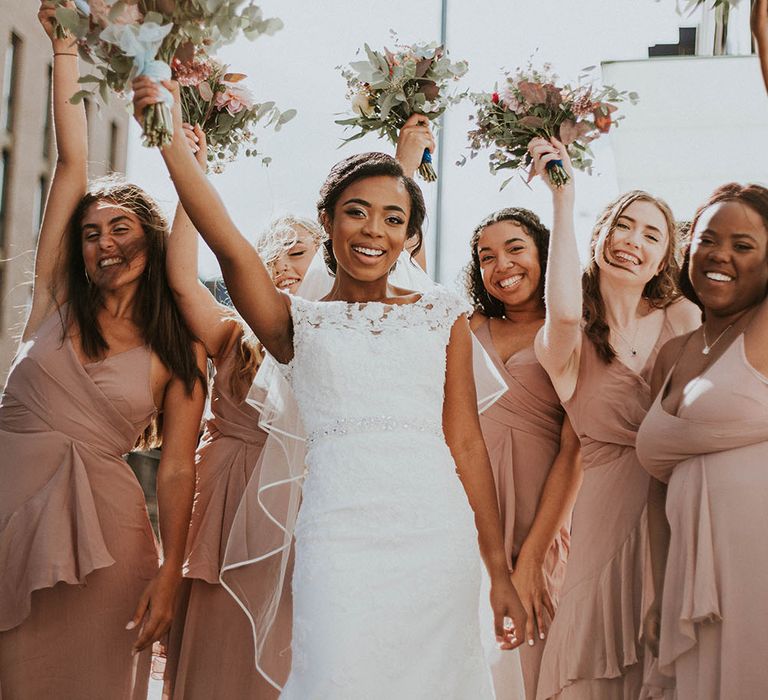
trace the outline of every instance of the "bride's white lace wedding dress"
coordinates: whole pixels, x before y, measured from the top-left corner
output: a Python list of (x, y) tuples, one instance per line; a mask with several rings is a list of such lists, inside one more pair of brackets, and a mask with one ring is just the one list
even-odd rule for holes
[(295, 530), (296, 554), (293, 582), (293, 668), (280, 698), (295, 700), (323, 699), (344, 700), (478, 700), (494, 697), (481, 646), (477, 608), (481, 572), (477, 535), (473, 515), (442, 432), (442, 420), (447, 344), (453, 323), (469, 306), (443, 288), (435, 287), (413, 304), (392, 306), (378, 303), (317, 302), (291, 297), (295, 356), (285, 368), (307, 433), (307, 474)]

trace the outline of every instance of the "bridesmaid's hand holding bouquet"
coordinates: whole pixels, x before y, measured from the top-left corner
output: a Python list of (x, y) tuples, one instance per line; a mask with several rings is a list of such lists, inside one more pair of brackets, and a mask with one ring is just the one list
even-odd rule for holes
[[(619, 108), (615, 104), (627, 99), (634, 104), (638, 98), (636, 93), (620, 92), (609, 85), (597, 90), (592, 84), (581, 84), (587, 73), (581, 75), (579, 85), (557, 84), (557, 77), (547, 64), (540, 72), (529, 65), (526, 70), (519, 69), (515, 74), (506, 76), (505, 89), (487, 93), (476, 93), (471, 96), (478, 109), (473, 118), (477, 127), (469, 131), (470, 151), (473, 159), (482, 148), (493, 148), (490, 158), (490, 169), (494, 174), (503, 169), (523, 169), (530, 165), (528, 145), (532, 138), (556, 139), (565, 145), (575, 169), (590, 171), (592, 163), (589, 142), (608, 132), (618, 120), (611, 115)], [(552, 160), (547, 165), (549, 179), (558, 187), (565, 185), (570, 177), (560, 161)], [(501, 183), (503, 190), (510, 178)]]
[[(340, 72), (347, 82), (349, 100), (356, 116), (335, 121), (339, 124), (359, 130), (344, 142), (357, 139), (372, 131), (388, 138), (395, 145), (398, 141), (398, 135), (413, 114), (421, 115), (426, 121), (434, 121), (443, 114), (449, 105), (458, 103), (467, 93), (450, 93), (450, 84), (465, 75), (469, 65), (464, 61), (452, 62), (443, 47), (435, 43), (406, 46), (395, 45), (395, 51), (374, 51), (365, 43), (366, 60), (353, 62)], [(431, 164), (431, 152), (425, 148), (419, 168), (420, 175), (428, 182), (436, 181), (436, 174)]]
[[(72, 8), (66, 0), (50, 0), (56, 4), (57, 32), (72, 34), (77, 40), (81, 56), (94, 66), (93, 73), (80, 78), (84, 88), (72, 97), (77, 102), (97, 90), (103, 102), (107, 102), (111, 92), (128, 97), (132, 80), (145, 75), (160, 85), (172, 77), (171, 65), (176, 57), (206, 54), (242, 35), (252, 40), (262, 34), (272, 34), (283, 26), (279, 19), (263, 19), (260, 8), (252, 4), (242, 7), (242, 0), (219, 0), (212, 2), (201, 0), (75, 0)], [(162, 101), (149, 107), (143, 123), (144, 143), (148, 146), (166, 146), (172, 139), (171, 107), (173, 102), (171, 94), (161, 88)]]

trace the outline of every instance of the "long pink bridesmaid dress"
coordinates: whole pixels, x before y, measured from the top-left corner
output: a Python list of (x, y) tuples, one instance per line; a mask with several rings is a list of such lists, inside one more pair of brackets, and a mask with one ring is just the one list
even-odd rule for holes
[[(256, 671), (251, 624), (232, 596), (219, 584), (219, 574), (233, 520), (247, 483), (257, 463), (267, 436), (258, 426), (259, 414), (254, 406), (233, 396), (230, 381), (235, 364), (238, 339), (227, 356), (217, 364), (211, 395), (211, 416), (207, 419), (205, 433), (197, 452), (197, 486), (188, 542), (184, 593), (171, 634), (165, 677), (165, 696), (188, 700), (218, 698), (277, 698), (277, 691)], [(291, 654), (285, 653), (286, 677)]]
[(158, 552), (140, 485), (122, 456), (131, 450), (155, 412), (150, 384), (151, 352), (146, 345), (82, 366), (69, 339), (62, 341), (62, 324), (56, 311), (46, 319), (32, 339), (22, 344), (11, 368), (0, 406), (0, 687), (2, 700), (35, 700), (45, 698), (88, 700), (146, 700), (151, 651), (130, 656), (138, 632), (125, 630), (143, 590), (158, 569)]
[[(490, 322), (486, 319), (475, 331), (475, 335), (493, 361), (508, 387), (507, 393), (480, 415), (481, 427), (490, 458), (497, 490), (509, 569), (513, 569), (516, 559), (533, 523), (545, 482), (560, 447), (560, 437), (564, 413), (562, 406), (547, 374), (536, 359), (533, 346), (518, 351), (503, 363), (492, 341)], [(570, 540), (569, 523), (564, 523), (559, 534), (552, 543), (545, 561), (545, 574), (553, 600), (556, 605), (563, 584)], [(545, 642), (537, 640), (534, 646), (522, 645), (519, 655), (527, 700), (535, 699), (539, 672)], [(516, 700), (515, 688), (505, 690), (497, 681), (496, 692), (498, 699)], [(517, 660), (517, 653), (500, 653), (498, 665), (506, 665)], [(498, 669), (499, 678), (503, 677), (504, 669)]]
[(768, 379), (748, 363), (742, 333), (703, 374), (687, 384), (678, 410), (672, 414), (662, 405), (664, 390), (660, 393), (639, 430), (637, 445), (639, 459), (653, 477), (668, 483), (666, 510), (671, 532), (662, 604), (659, 661), (660, 671), (676, 677), (677, 700), (754, 700), (768, 697), (768, 601), (768, 548), (765, 531), (768, 502)]
[(675, 334), (666, 312), (662, 330), (643, 370), (638, 374), (616, 359), (608, 365), (601, 360), (593, 343), (583, 335), (579, 373), (575, 392), (563, 405), (581, 442), (584, 479), (573, 513), (570, 557), (559, 605), (543, 654), (537, 699), (560, 698), (564, 700), (638, 700), (643, 682), (643, 647), (639, 640), (642, 627), (647, 546), (645, 509), (649, 478), (639, 463), (635, 449), (636, 433), (651, 403), (649, 377), (659, 348)]

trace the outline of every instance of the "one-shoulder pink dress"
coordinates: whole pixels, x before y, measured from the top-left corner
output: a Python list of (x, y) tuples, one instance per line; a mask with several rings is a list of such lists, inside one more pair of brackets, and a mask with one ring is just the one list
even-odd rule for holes
[(80, 700), (145, 700), (149, 676), (150, 650), (130, 656), (138, 632), (125, 630), (142, 592), (158, 569), (158, 554), (141, 487), (122, 455), (131, 450), (155, 412), (150, 383), (151, 351), (144, 345), (83, 367), (69, 339), (63, 340), (60, 316), (56, 311), (46, 319), (32, 339), (22, 344), (11, 368), (0, 406), (0, 693), (3, 698), (76, 698)]
[(668, 483), (666, 510), (671, 532), (662, 603), (659, 663), (661, 671), (675, 677), (678, 700), (754, 700), (768, 697), (768, 594), (768, 546), (764, 532), (768, 510), (768, 378), (753, 368), (747, 360), (742, 333), (704, 373), (687, 383), (676, 415), (669, 414), (661, 404), (664, 391), (660, 393), (641, 426), (637, 441), (638, 455), (644, 467), (656, 478)]
[[(481, 427), (493, 470), (500, 508), (508, 566), (512, 571), (521, 547), (532, 526), (547, 476), (559, 451), (564, 410), (548, 376), (535, 357), (533, 346), (521, 349), (503, 363), (492, 341), (490, 322), (486, 319), (475, 331), (475, 335), (488, 353), (508, 387), (507, 392), (480, 416)], [(545, 574), (553, 602), (557, 603), (563, 582), (570, 541), (569, 522), (564, 522), (545, 559)], [(533, 647), (526, 645), (520, 648), (519, 661), (522, 668), (526, 699), (535, 699), (540, 665), (545, 643), (537, 639)], [(497, 699), (517, 700), (516, 688), (503, 685), (504, 671), (495, 667), (517, 662), (518, 654), (502, 652), (493, 664)]]
[(664, 325), (644, 369), (638, 375), (616, 358), (609, 365), (602, 361), (590, 339), (583, 335), (578, 381), (573, 396), (563, 404), (582, 445), (583, 483), (574, 508), (570, 556), (559, 605), (544, 652), (538, 688), (538, 699), (559, 698), (570, 700), (637, 700), (643, 684), (643, 648), (640, 642), (647, 552), (646, 505), (649, 477), (639, 463), (635, 449), (636, 433), (651, 403), (649, 377), (659, 348), (675, 334), (665, 311)]
[(267, 434), (258, 427), (259, 413), (254, 406), (233, 396), (230, 386), (237, 348), (237, 342), (232, 349), (217, 365), (211, 394), (210, 414), (206, 421), (206, 430), (197, 452), (197, 485), (188, 541), (183, 592), (170, 638), (165, 676), (166, 696), (187, 700), (220, 698), (274, 698), (278, 694), (256, 670), (251, 625), (236, 601), (219, 583), (219, 574), (233, 520), (248, 481), (256, 466)]

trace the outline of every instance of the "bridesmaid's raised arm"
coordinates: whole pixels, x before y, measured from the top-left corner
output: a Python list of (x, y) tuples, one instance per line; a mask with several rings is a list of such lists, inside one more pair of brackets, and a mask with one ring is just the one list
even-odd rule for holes
[[(538, 360), (547, 372), (561, 400), (567, 400), (574, 392), (578, 374), (581, 346), (582, 301), (581, 270), (574, 225), (574, 198), (573, 172), (566, 148), (556, 139), (551, 142), (536, 137), (529, 146), (535, 174), (539, 175), (552, 191), (554, 213), (547, 265), (547, 277), (545, 287), (546, 317), (544, 325), (536, 337), (535, 349)], [(546, 164), (560, 160), (569, 176), (569, 181), (560, 188), (553, 185), (547, 173)]]
[[(234, 335), (240, 332), (240, 327), (229, 309), (219, 303), (198, 278), (198, 233), (180, 202), (176, 212), (168, 245), (166, 265), (168, 280), (176, 301), (191, 331), (203, 344), (209, 357), (216, 359), (228, 348)], [(205, 134), (199, 126), (184, 125), (184, 130), (189, 144), (202, 171), (206, 171), (207, 155), (207, 146)]]
[[(289, 309), (290, 300), (275, 288), (270, 275), (256, 250), (237, 228), (216, 191), (198, 166), (184, 136), (179, 101), (178, 85), (169, 83), (165, 85), (174, 93), (173, 124), (174, 136), (171, 144), (161, 150), (162, 154), (183, 206), (195, 226), (218, 259), (228, 291), (237, 310), (267, 350), (280, 362), (288, 362), (293, 357), (292, 326)], [(148, 78), (142, 77), (134, 82), (135, 99), (133, 105), (140, 116), (146, 107), (160, 101), (158, 86)]]
[(23, 333), (23, 340), (29, 339), (57, 304), (63, 303), (68, 295), (62, 268), (57, 261), (66, 259), (63, 248), (70, 219), (87, 188), (87, 131), (85, 110), (82, 102), (76, 105), (70, 103), (70, 99), (78, 90), (79, 69), (77, 48), (72, 37), (55, 38), (55, 8), (42, 1), (37, 17), (51, 41), (53, 58), (53, 84), (52, 101), (57, 160), (39, 234), (35, 258), (32, 305)]

